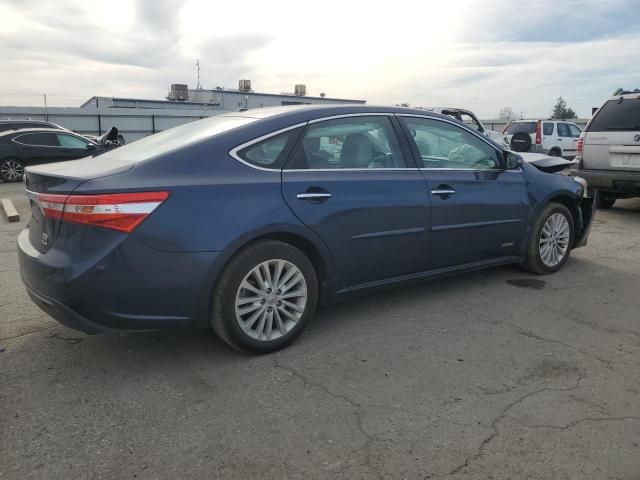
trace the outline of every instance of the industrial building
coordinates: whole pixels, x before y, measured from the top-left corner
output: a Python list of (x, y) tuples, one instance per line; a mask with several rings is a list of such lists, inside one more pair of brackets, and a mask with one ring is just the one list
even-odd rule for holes
[(306, 85), (295, 85), (293, 93), (276, 94), (255, 92), (252, 88), (250, 80), (240, 80), (237, 89), (221, 88), (205, 89), (201, 88), (191, 89), (185, 84), (172, 84), (165, 100), (159, 100), (93, 96), (79, 107), (10, 107), (0, 106), (0, 119), (23, 119), (46, 120), (82, 134), (100, 135), (113, 126), (117, 127), (127, 143), (151, 134), (206, 117), (237, 110), (287, 105), (318, 104), (365, 104), (365, 100), (330, 98), (323, 94), (318, 97), (306, 96)]

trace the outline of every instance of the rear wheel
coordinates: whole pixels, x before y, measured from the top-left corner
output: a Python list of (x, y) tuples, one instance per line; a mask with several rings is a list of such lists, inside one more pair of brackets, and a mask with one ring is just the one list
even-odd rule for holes
[(552, 202), (545, 207), (534, 224), (527, 252), (527, 258), (522, 266), (527, 270), (537, 274), (549, 274), (558, 271), (568, 259), (574, 239), (574, 222), (572, 214), (567, 207), (561, 204)]
[(10, 158), (9, 159), (5, 159), (0, 162), (0, 178), (6, 182), (18, 182), (22, 179), (24, 172), (24, 164), (20, 161), (16, 159)]
[(318, 284), (315, 270), (309, 259), (297, 248), (279, 241), (263, 241), (250, 246), (235, 256), (225, 269), (218, 282), (213, 295), (213, 314), (211, 325), (218, 336), (227, 343), (238, 350), (258, 354), (270, 353), (288, 345), (300, 334), (314, 315), (318, 297)]
[(602, 209), (608, 209), (612, 207), (617, 199), (616, 198), (616, 197), (610, 194), (598, 193), (597, 198), (597, 208)]
[(560, 150), (556, 149), (552, 149), (549, 151), (549, 155), (553, 157), (560, 157), (561, 155), (561, 154)]

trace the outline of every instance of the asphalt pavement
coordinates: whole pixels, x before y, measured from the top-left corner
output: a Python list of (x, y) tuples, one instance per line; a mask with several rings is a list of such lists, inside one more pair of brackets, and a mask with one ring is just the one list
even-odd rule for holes
[(288, 349), (262, 358), (235, 353), (206, 331), (178, 331), (116, 336), (89, 336), (60, 326), (31, 303), (21, 283), (15, 254), (17, 233), (27, 220), (28, 206), (20, 185), (0, 185), (0, 197), (11, 197), (23, 217), (19, 225), (0, 218), (0, 479), (317, 479), (640, 479), (640, 200), (619, 201), (614, 209), (598, 212), (588, 247), (574, 251), (566, 267), (556, 275), (538, 277), (508, 266), (449, 279), (394, 288), (321, 309), (306, 333)]

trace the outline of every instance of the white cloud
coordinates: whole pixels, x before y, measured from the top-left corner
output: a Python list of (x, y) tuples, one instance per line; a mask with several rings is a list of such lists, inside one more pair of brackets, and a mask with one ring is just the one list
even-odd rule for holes
[[(236, 85), (239, 78), (252, 78), (255, 90), (271, 92), (291, 91), (294, 83), (306, 83), (311, 94), (325, 92), (330, 96), (367, 99), (371, 103), (387, 104), (407, 101), (414, 105), (455, 105), (474, 109), (483, 117), (492, 117), (506, 104), (528, 115), (546, 115), (560, 94), (583, 116), (618, 87), (640, 87), (640, 72), (634, 60), (640, 41), (629, 15), (620, 15), (626, 0), (607, 2), (588, 0), (533, 0), (507, 4), (496, 1), (463, 0), (381, 3), (328, 0), (306, 4), (292, 1), (258, 2), (247, 0), (241, 4), (229, 2), (154, 0), (88, 2), (79, 0), (37, 1), (4, 0), (0, 22), (0, 53), (3, 59), (3, 73), (0, 77), (0, 103), (32, 103), (31, 98), (46, 92), (51, 100), (76, 105), (90, 95), (162, 98), (171, 82), (185, 82), (195, 86), (195, 60), (200, 58), (204, 88)], [(583, 39), (585, 24), (594, 38)], [(600, 15), (599, 25), (590, 15)], [(556, 29), (566, 27), (560, 35)]]

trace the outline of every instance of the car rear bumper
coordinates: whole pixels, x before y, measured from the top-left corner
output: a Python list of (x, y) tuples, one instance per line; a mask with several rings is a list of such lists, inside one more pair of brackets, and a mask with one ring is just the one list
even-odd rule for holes
[(631, 195), (640, 195), (640, 172), (636, 172), (612, 170), (575, 169), (572, 173), (586, 179), (590, 187), (599, 190)]
[(28, 230), (24, 230), (18, 237), (18, 257), (22, 279), (30, 296), (39, 307), (63, 325), (89, 333), (100, 333), (152, 330), (169, 327), (208, 325), (209, 303), (217, 271), (216, 262), (218, 252), (172, 253), (160, 252), (125, 234), (121, 240), (113, 242), (108, 250), (83, 255), (58, 250), (54, 247), (45, 254), (35, 250), (29, 240)]

